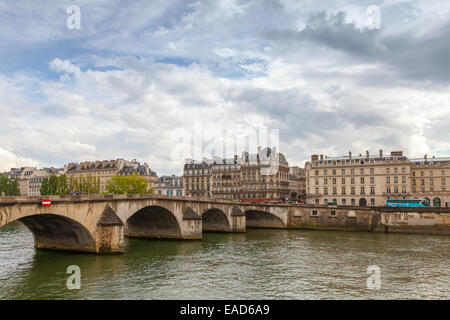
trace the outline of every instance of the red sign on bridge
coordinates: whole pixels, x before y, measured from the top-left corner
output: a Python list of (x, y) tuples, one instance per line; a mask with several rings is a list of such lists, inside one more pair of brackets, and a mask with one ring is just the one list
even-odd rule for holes
[(42, 200), (42, 206), (51, 206), (51, 200)]

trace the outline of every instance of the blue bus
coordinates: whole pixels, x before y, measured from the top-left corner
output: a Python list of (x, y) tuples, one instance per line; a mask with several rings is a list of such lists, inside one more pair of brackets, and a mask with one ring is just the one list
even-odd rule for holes
[(426, 199), (387, 199), (386, 202), (386, 206), (391, 207), (429, 207), (430, 205), (429, 201)]

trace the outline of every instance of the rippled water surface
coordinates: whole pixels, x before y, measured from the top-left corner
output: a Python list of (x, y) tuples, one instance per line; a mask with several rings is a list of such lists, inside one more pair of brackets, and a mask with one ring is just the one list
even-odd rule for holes
[[(35, 250), (32, 234), (18, 222), (0, 228), (0, 299), (450, 299), (450, 237), (441, 236), (361, 233), (293, 230), (249, 230), (244, 234), (205, 234), (203, 241), (158, 241), (134, 239), (126, 239), (126, 252), (122, 255), (101, 256), (86, 254), (74, 254)], [(65, 271), (69, 265), (78, 265), (81, 269), (81, 290), (68, 290), (66, 286), (68, 275)], [(372, 264), (381, 268), (381, 290), (370, 290), (366, 288), (367, 268)]]

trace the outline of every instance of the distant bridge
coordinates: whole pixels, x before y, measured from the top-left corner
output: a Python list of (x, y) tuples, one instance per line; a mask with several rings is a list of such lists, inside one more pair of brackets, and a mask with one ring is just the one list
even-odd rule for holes
[[(151, 195), (96, 195), (91, 196), (13, 197), (0, 197), (0, 227), (14, 221), (19, 220), (31, 230), (34, 236), (36, 248), (99, 253), (123, 253), (123, 236), (146, 238), (173, 239), (202, 239), (202, 232), (245, 232), (247, 228), (295, 228), (362, 231), (450, 234), (450, 209), (423, 209), (320, 206), (285, 204), (254, 204), (231, 201), (215, 201), (207, 199)], [(42, 206), (42, 200), (51, 200), (51, 206)]]

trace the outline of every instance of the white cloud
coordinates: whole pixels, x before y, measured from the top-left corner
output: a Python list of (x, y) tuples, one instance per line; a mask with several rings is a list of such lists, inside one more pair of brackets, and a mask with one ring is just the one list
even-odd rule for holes
[(4, 149), (0, 147), (0, 172), (4, 172), (8, 171), (12, 168), (16, 168), (24, 166), (35, 167), (38, 165), (38, 162), (31, 159), (16, 156), (13, 152)]
[[(380, 49), (380, 40), (405, 38), (401, 43), (393, 41), (392, 46), (399, 45), (402, 53), (420, 37), (420, 41), (447, 34), (443, 21), (423, 29), (417, 24), (449, 6), (442, 1), (432, 0), (428, 8), (416, 1), (386, 1), (382, 4), (384, 27), (379, 37), (372, 37), (359, 29), (365, 22), (365, 6), (344, 0), (334, 1), (230, 1), (211, 1), (190, 2), (182, 1), (134, 2), (127, 11), (117, 10), (118, 1), (104, 1), (97, 4), (81, 0), (82, 29), (75, 33), (66, 29), (64, 3), (58, 7), (33, 11), (19, 4), (0, 3), (0, 12), (7, 12), (17, 20), (6, 19), (0, 38), (9, 47), (23, 54), (13, 72), (0, 72), (0, 138), (4, 149), (0, 160), (6, 164), (30, 161), (45, 165), (60, 165), (74, 161), (115, 158), (144, 159), (158, 172), (179, 174), (184, 159), (182, 154), (174, 158), (174, 131), (192, 132), (194, 124), (200, 122), (205, 131), (230, 131), (249, 132), (256, 127), (280, 128), (281, 149), (293, 164), (303, 163), (313, 153), (343, 154), (350, 150), (358, 153), (370, 148), (396, 149), (402, 148), (413, 156), (421, 156), (425, 153), (444, 153), (450, 149), (450, 133), (446, 125), (450, 121), (448, 84), (444, 77), (414, 78), (404, 70), (421, 71), (424, 65), (436, 66), (436, 62), (420, 63), (421, 54), (414, 54), (414, 69), (405, 68), (408, 56), (388, 58), (366, 57), (373, 45)], [(328, 19), (316, 20), (325, 27), (306, 37), (317, 41), (298, 42), (296, 36), (309, 23), (311, 14), (326, 10), (327, 14), (346, 11), (345, 21), (335, 20), (334, 37), (326, 33)], [(268, 31), (278, 31), (278, 39), (267, 38)], [(285, 42), (281, 36), (287, 30), (290, 36)], [(441, 74), (448, 66), (443, 58)], [(354, 20), (356, 28), (344, 24)], [(443, 43), (439, 52), (445, 53), (447, 49)], [(355, 31), (358, 39), (349, 37)], [(39, 53), (45, 58), (35, 60)]]

